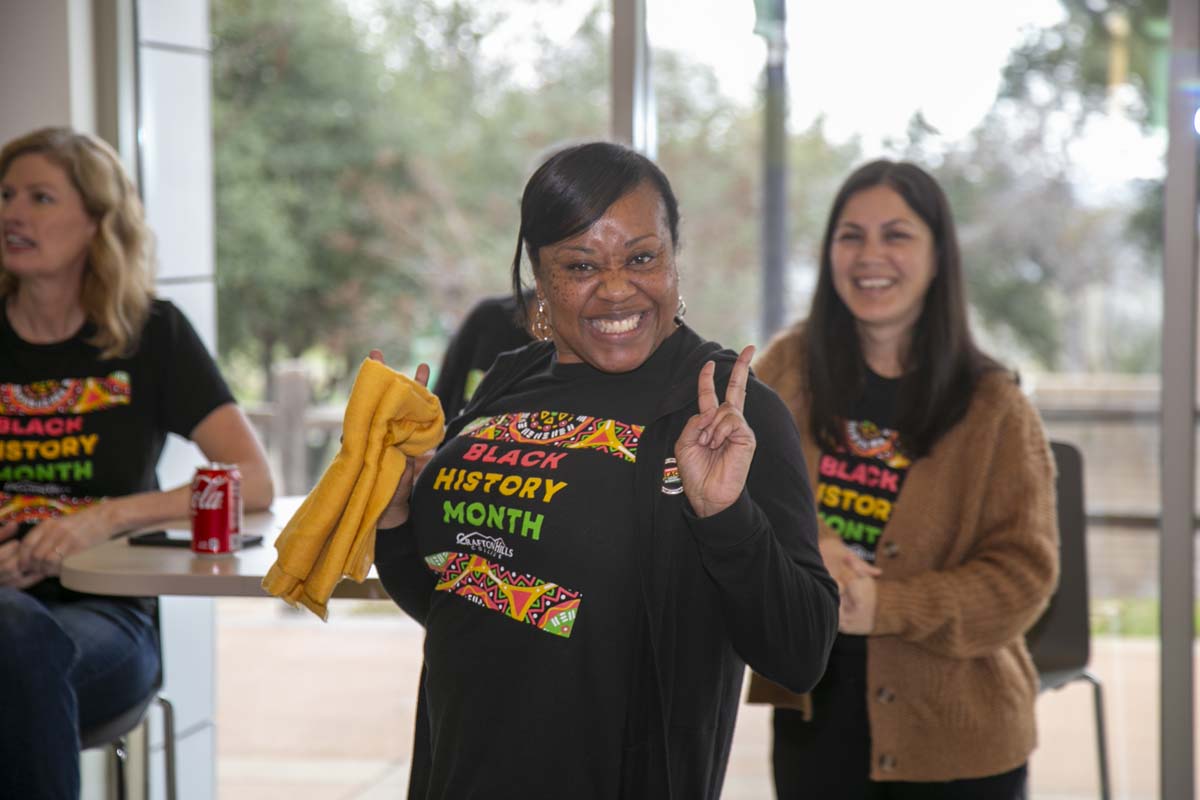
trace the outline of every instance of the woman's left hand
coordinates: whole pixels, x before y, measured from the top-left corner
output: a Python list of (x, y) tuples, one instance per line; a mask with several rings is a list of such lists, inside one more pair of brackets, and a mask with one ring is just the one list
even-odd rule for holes
[(86, 549), (107, 540), (113, 531), (102, 504), (97, 504), (72, 514), (44, 520), (36, 525), (20, 542), (18, 558), (23, 573), (37, 573), (43, 576), (56, 576), (60, 574), (63, 559), (67, 556)]
[(8, 587), (20, 590), (32, 585), (42, 580), (44, 576), (39, 573), (27, 574), (21, 569), (19, 559), (20, 541), (14, 538), (18, 534), (20, 527), (16, 521), (0, 522), (0, 587)]
[(718, 401), (714, 384), (715, 363), (710, 361), (700, 371), (698, 387), (699, 413), (689, 420), (675, 445), (675, 456), (684, 491), (696, 515), (703, 518), (716, 514), (733, 504), (743, 491), (756, 445), (755, 435), (743, 416), (750, 364), (755, 347), (751, 345), (742, 350), (732, 370), (723, 403)]

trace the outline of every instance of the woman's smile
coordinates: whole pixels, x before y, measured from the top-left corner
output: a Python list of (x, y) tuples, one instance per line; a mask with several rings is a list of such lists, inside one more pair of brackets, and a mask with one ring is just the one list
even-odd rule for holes
[(585, 362), (602, 371), (619, 374), (639, 368), (675, 329), (674, 311), (678, 304), (678, 277), (663, 198), (650, 183), (643, 183), (613, 203), (591, 227), (576, 236), (541, 248), (535, 270), (539, 298), (545, 304), (559, 360), (563, 363)]

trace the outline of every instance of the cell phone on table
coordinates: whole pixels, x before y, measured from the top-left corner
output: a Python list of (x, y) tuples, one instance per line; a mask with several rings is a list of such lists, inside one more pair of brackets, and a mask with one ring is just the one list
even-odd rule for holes
[[(128, 537), (129, 544), (133, 546), (158, 546), (190, 548), (192, 541), (192, 535), (190, 531), (182, 530), (157, 530), (133, 534)], [(260, 545), (263, 537), (258, 534), (242, 534), (242, 548)]]

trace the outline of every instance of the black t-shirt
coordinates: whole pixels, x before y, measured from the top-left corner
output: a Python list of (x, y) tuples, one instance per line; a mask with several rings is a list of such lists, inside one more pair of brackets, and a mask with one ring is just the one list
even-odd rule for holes
[[(842, 424), (842, 442), (836, 449), (823, 445), (819, 459), (816, 495), (818, 515), (830, 528), (839, 533), (849, 548), (870, 563), (875, 562), (877, 544), (890, 517), (911, 462), (901, 451), (898, 432), (894, 429), (900, 379), (886, 379), (868, 370), (866, 384), (860, 397)], [(865, 637), (839, 634), (833, 651), (839, 654), (865, 654)]]
[(498, 354), (521, 347), (530, 342), (532, 337), (517, 323), (518, 307), (515, 297), (510, 295), (484, 299), (473, 308), (449, 344), (436, 378), (433, 393), (439, 397), (447, 420), (457, 416), (472, 396), (486, 371), (490, 368)]
[(457, 437), (445, 444), (421, 475), (414, 495), (413, 518), (420, 552), (439, 578), (426, 622), (426, 686), (432, 733), (431, 797), (538, 797), (609, 798), (618, 796), (631, 667), (643, 637), (636, 563), (645, 554), (636, 540), (632, 497), (639, 440), (659, 400), (665, 366), (676, 354), (681, 337), (671, 336), (637, 371), (606, 375), (585, 364), (558, 364), (517, 384), (505, 398), (479, 411)]
[(32, 522), (74, 512), (103, 498), (157, 489), (156, 468), (168, 431), (187, 437), (206, 415), (233, 399), (211, 356), (183, 314), (167, 300), (155, 300), (133, 356), (101, 360), (98, 349), (84, 341), (94, 331), (89, 322), (69, 340), (49, 345), (24, 342), (10, 326), (0, 302), (0, 519)]

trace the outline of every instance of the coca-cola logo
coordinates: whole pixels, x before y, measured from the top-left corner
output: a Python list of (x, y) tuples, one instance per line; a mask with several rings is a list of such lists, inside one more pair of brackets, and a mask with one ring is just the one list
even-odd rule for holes
[(191, 507), (195, 510), (218, 510), (222, 508), (224, 503), (224, 492), (221, 488), (228, 482), (228, 478), (223, 476), (197, 476), (191, 497)]

